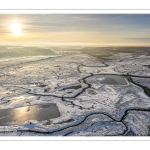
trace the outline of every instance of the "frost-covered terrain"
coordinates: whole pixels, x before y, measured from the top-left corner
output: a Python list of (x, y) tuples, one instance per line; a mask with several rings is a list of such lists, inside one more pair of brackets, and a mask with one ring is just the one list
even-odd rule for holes
[(150, 50), (145, 48), (133, 52), (133, 47), (131, 52), (116, 48), (109, 48), (103, 51), (93, 48), (80, 48), (71, 50), (71, 48), (65, 49), (57, 49), (53, 48), (50, 52), (53, 54), (45, 55), (28, 56), (23, 56), (4, 58), (0, 58), (0, 131), (0, 136), (82, 136), (145, 136), (150, 135), (150, 54)]

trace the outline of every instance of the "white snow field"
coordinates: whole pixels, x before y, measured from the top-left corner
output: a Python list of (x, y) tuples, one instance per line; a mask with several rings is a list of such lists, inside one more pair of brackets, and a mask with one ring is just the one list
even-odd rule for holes
[(111, 52), (111, 55), (107, 55), (107, 59), (95, 57), (91, 55), (84, 53), (78, 49), (79, 52), (63, 50), (60, 51), (53, 49), (53, 55), (28, 56), (13, 58), (0, 58), (0, 136), (146, 136), (150, 135), (150, 56), (149, 54), (150, 50), (139, 54), (120, 52)]

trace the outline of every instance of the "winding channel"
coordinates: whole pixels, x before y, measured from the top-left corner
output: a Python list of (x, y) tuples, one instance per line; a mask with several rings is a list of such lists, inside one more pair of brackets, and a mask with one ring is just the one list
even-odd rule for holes
[[(124, 134), (128, 131), (128, 127), (124, 121), (124, 120), (127, 116), (130, 111), (143, 111), (150, 112), (150, 109), (140, 108), (129, 108), (123, 111), (122, 116), (118, 120), (113, 118), (111, 115), (105, 112), (92, 112), (88, 114), (85, 115), (84, 118), (77, 122), (71, 125), (65, 127), (59, 128), (61, 129), (56, 129), (52, 131), (45, 131), (45, 132), (32, 129), (22, 130), (17, 130), (20, 132), (31, 132), (45, 134), (50, 134), (58, 132), (75, 127), (76, 127), (83, 124), (89, 117), (93, 115), (97, 115), (100, 114), (105, 115), (111, 119), (112, 120), (116, 122), (122, 122), (123, 124), (126, 128), (121, 134), (117, 134), (116, 136), (121, 135), (126, 135)], [(141, 76), (125, 74), (92, 74), (91, 72), (91, 74), (83, 78), (78, 80), (80, 83), (82, 82), (88, 86), (84, 88), (82, 88), (82, 90), (75, 95), (70, 97), (61, 96), (53, 95), (47, 94), (49, 95), (44, 95), (36, 93), (32, 93), (30, 89), (23, 88), (29, 91), (24, 92), (33, 95), (46, 96), (50, 96), (55, 97), (62, 98), (63, 101), (65, 101), (65, 98), (74, 98), (78, 96), (84, 92), (87, 89), (91, 87), (91, 83), (90, 85), (86, 80), (86, 79), (95, 75), (114, 75), (123, 76), (127, 78), (129, 82), (130, 82), (137, 86), (141, 87), (144, 91), (145, 94), (149, 97), (150, 97), (150, 88), (146, 86), (141, 84), (134, 81), (133, 81), (132, 77), (146, 78), (150, 78), (149, 76)], [(64, 136), (66, 135), (66, 136), (72, 133), (74, 131), (69, 131), (65, 133)], [(77, 68), (78, 72), (81, 73), (80, 68), (80, 66), (86, 66), (81, 64)], [(105, 64), (105, 66), (96, 66), (99, 67), (105, 67), (109, 66)], [(93, 67), (95, 66), (91, 66), (89, 67)], [(26, 64), (30, 63), (28, 62), (29, 63), (24, 63)], [(74, 105), (76, 104), (71, 103)], [(48, 57), (47, 59), (49, 59)], [(88, 67), (87, 65), (86, 67)], [(19, 87), (18, 85), (17, 87)], [(20, 88), (22, 88), (21, 86)]]
[[(44, 131), (38, 131), (33, 129), (23, 130), (17, 130), (20, 132), (31, 132), (45, 134), (50, 134), (59, 132), (67, 129), (68, 131), (71, 128), (79, 126), (83, 124), (89, 117), (93, 115), (97, 115), (100, 114), (105, 115), (111, 119), (112, 120), (116, 122), (122, 122), (126, 129), (120, 134), (114, 135), (113, 136), (125, 135), (128, 130), (128, 127), (124, 121), (124, 120), (127, 116), (130, 111), (143, 111), (150, 112), (150, 109), (140, 108), (129, 108), (127, 109), (123, 112), (121, 117), (118, 120), (113, 118), (111, 115), (105, 112), (92, 112), (88, 114), (85, 115), (83, 119), (76, 123), (72, 125), (70, 125), (66, 127), (62, 127), (62, 128), (51, 131), (47, 131), (43, 132)], [(146, 78), (150, 78), (150, 77), (146, 76), (147, 77), (142, 76), (130, 75), (128, 75), (123, 74), (121, 75), (127, 77), (129, 81), (136, 85), (140, 87), (144, 90), (145, 94), (150, 97), (149, 93), (150, 91), (150, 89), (147, 87), (133, 81), (131, 77), (137, 77)], [(83, 93), (85, 89), (89, 88), (92, 86), (88, 83), (87, 83), (85, 79), (86, 79), (94, 75), (92, 73), (91, 75), (86, 77), (82, 78), (82, 81), (86, 84), (88, 85), (86, 86), (89, 86), (84, 89), (79, 93), (73, 97), (71, 98), (74, 98)], [(70, 135), (73, 131), (69, 131), (65, 133), (64, 136), (66, 136)], [(65, 101), (64, 97), (60, 97), (58, 98), (62, 98), (63, 101)], [(107, 75), (105, 74), (95, 74), (98, 75)], [(120, 77), (120, 74), (116, 74), (114, 75), (119, 75)], [(115, 74), (111, 74), (109, 75), (113, 75)], [(73, 102), (72, 105), (74, 105)], [(32, 94), (34, 95), (33, 92)], [(53, 96), (56, 97), (58, 96)], [(35, 95), (37, 95), (36, 93)]]

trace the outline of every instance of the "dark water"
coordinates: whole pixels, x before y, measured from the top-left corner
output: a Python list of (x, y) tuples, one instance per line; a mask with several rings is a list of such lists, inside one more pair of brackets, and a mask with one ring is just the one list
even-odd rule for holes
[(128, 77), (129, 81), (136, 85), (140, 87), (144, 90), (145, 94), (150, 97), (150, 88), (146, 86), (139, 83), (140, 82), (136, 82), (130, 77)]
[(81, 85), (75, 85), (73, 86), (67, 87), (60, 90), (60, 91), (68, 89), (75, 89), (76, 90), (82, 87)]
[(125, 78), (120, 76), (114, 75), (107, 75), (103, 76), (105, 78), (101, 80), (98, 82), (102, 84), (106, 84), (117, 85), (115, 84), (120, 85), (127, 85), (128, 83), (125, 79)]
[(59, 117), (60, 115), (60, 113), (56, 104), (45, 104), (41, 105), (37, 105), (21, 107), (20, 108), (4, 109), (0, 110), (0, 126), (2, 126), (17, 125), (22, 124), (30, 120), (34, 120), (41, 121), (50, 119)]

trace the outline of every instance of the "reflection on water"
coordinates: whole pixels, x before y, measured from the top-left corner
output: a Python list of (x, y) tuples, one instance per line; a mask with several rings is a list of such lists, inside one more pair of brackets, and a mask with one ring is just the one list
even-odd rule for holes
[(0, 110), (0, 126), (4, 126), (15, 125), (22, 124), (30, 120), (35, 120), (39, 121), (46, 120), (59, 117), (60, 115), (60, 113), (56, 104), (45, 104), (41, 105), (27, 106), (23, 107), (10, 109), (4, 109)]
[(127, 85), (128, 83), (125, 78), (121, 77), (122, 76), (112, 75), (106, 75), (104, 76), (102, 77), (104, 78), (98, 78), (100, 79), (99, 83), (104, 84), (111, 84), (116, 85), (114, 84), (121, 85)]

